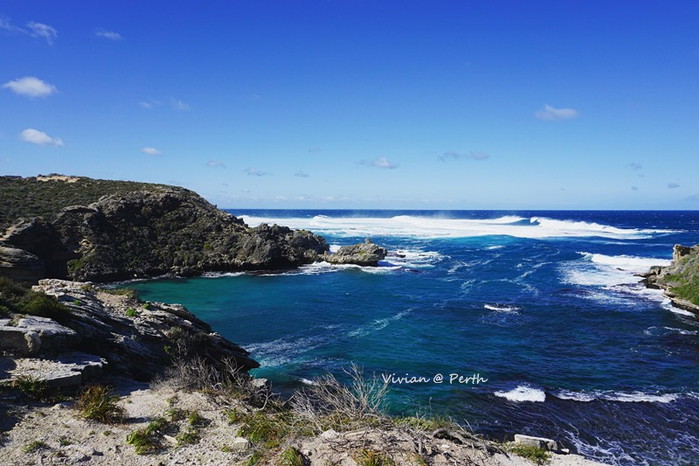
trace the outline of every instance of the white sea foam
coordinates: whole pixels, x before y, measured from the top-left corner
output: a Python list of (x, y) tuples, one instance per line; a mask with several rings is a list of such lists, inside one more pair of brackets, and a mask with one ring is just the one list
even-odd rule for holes
[(518, 312), (520, 308), (515, 306), (500, 305), (494, 304), (484, 304), (483, 308), (490, 310), (498, 312), (509, 313), (518, 313)]
[(621, 228), (594, 223), (566, 220), (559, 220), (542, 217), (525, 218), (516, 216), (505, 216), (493, 219), (461, 219), (402, 215), (389, 218), (365, 217), (331, 217), (320, 215), (310, 218), (283, 218), (247, 216), (242, 217), (247, 224), (254, 226), (264, 223), (285, 225), (292, 228), (309, 230), (321, 234), (340, 236), (388, 236), (430, 238), (459, 238), (498, 235), (503, 235), (522, 238), (591, 237), (602, 237), (612, 239), (636, 239), (647, 238), (653, 235), (673, 232), (669, 230)]
[(644, 334), (651, 336), (667, 335), (671, 334), (688, 335), (699, 335), (699, 330), (687, 330), (678, 328), (670, 327), (665, 326), (661, 327), (652, 326), (645, 330)]
[(390, 317), (375, 320), (368, 324), (360, 327), (348, 333), (348, 336), (353, 337), (362, 337), (383, 329), (393, 322), (401, 319), (407, 315), (412, 311), (410, 310), (404, 310)]
[(670, 403), (683, 396), (694, 397), (694, 393), (686, 393), (682, 394), (674, 393), (660, 394), (646, 393), (639, 391), (628, 392), (598, 391), (582, 392), (562, 390), (554, 394), (557, 398), (582, 402), (589, 402), (597, 400), (624, 402), (639, 402), (662, 403)]
[(545, 392), (539, 389), (524, 385), (521, 385), (510, 391), (498, 391), (493, 394), (496, 396), (501, 397), (514, 402), (544, 402), (546, 398)]
[(581, 260), (568, 262), (563, 267), (563, 274), (565, 283), (587, 286), (610, 286), (637, 283), (640, 279), (635, 275), (647, 271), (654, 265), (668, 266), (671, 261), (666, 259), (621, 255), (613, 256), (595, 253), (579, 252), (582, 256)]

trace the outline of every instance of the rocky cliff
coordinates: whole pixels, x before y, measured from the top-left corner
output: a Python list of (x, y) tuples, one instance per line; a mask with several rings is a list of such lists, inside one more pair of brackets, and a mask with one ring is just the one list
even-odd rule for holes
[(6, 229), (0, 239), (0, 274), (19, 280), (34, 281), (46, 277), (78, 280), (109, 281), (155, 276), (168, 273), (186, 276), (212, 271), (223, 271), (290, 268), (315, 261), (329, 249), (324, 239), (307, 231), (266, 224), (251, 228), (235, 217), (220, 210), (192, 191), (171, 186), (53, 176), (41, 178), (0, 178), (0, 224)]
[[(5, 315), (0, 320), (0, 353), (13, 356), (13, 368), (3, 368), (10, 376), (19, 371), (58, 386), (78, 385), (99, 374), (103, 367), (109, 367), (113, 373), (141, 380), (149, 380), (164, 369), (175, 358), (181, 359), (196, 356), (215, 366), (229, 360), (242, 370), (258, 367), (258, 363), (248, 357), (248, 352), (214, 332), (208, 324), (197, 318), (180, 305), (141, 302), (128, 290), (108, 290), (96, 288), (89, 284), (53, 279), (44, 279), (31, 291), (4, 282), (0, 296), (0, 309)], [(33, 300), (40, 300), (36, 306), (25, 305)]]
[(673, 260), (670, 266), (664, 267), (654, 267), (647, 273), (643, 275), (645, 284), (650, 287), (663, 289), (676, 307), (691, 311), (699, 315), (699, 245), (690, 247), (675, 245), (673, 251)]

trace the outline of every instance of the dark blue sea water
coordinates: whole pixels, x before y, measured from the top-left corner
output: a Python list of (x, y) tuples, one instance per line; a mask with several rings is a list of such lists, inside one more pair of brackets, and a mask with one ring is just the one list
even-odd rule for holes
[[(321, 233), (334, 248), (369, 238), (389, 249), (391, 255), (377, 268), (315, 264), (284, 273), (253, 273), (189, 279), (161, 280), (133, 283), (145, 299), (182, 303), (222, 334), (245, 347), (263, 365), (255, 374), (270, 379), (278, 391), (295, 388), (328, 371), (341, 377), (351, 361), (380, 376), (417, 377), (426, 382), (392, 384), (391, 409), (394, 413), (443, 413), (496, 440), (518, 432), (549, 437), (588, 457), (615, 464), (693, 464), (699, 457), (699, 325), (693, 315), (675, 308), (657, 291), (645, 289), (635, 274), (669, 262), (674, 243), (699, 244), (699, 212), (655, 212), (317, 211), (231, 211), (253, 225), (265, 220)], [(466, 383), (450, 382), (450, 373), (469, 378)]]

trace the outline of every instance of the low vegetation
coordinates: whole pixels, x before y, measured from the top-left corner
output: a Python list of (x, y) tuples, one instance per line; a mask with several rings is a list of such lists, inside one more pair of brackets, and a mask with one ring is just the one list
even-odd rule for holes
[(127, 192), (140, 191), (150, 191), (169, 188), (164, 185), (124, 181), (101, 180), (78, 177), (75, 182), (55, 181), (41, 181), (36, 178), (17, 178), (0, 176), (0, 231), (21, 217), (43, 217), (49, 219), (53, 218), (65, 207), (76, 205), (88, 205), (96, 201), (102, 196)]
[(134, 446), (136, 453), (140, 455), (156, 452), (162, 448), (163, 435), (170, 424), (165, 418), (160, 417), (152, 421), (144, 428), (138, 429), (128, 434), (126, 438), (127, 443)]
[(55, 297), (47, 295), (42, 292), (33, 290), (28, 286), (16, 282), (5, 277), (0, 277), (0, 313), (7, 315), (12, 314), (30, 315), (51, 318), (60, 323), (65, 323), (69, 321), (71, 317), (71, 312), (69, 308), (59, 302)]
[(384, 453), (366, 449), (363, 449), (358, 452), (354, 459), (359, 466), (395, 466), (395, 462), (389, 457)]
[(47, 383), (34, 377), (26, 375), (20, 375), (10, 382), (9, 386), (17, 390), (23, 394), (35, 400), (44, 400), (50, 395)]
[(41, 450), (50, 449), (49, 445), (42, 441), (36, 440), (35, 440), (25, 444), (22, 448), (22, 450), (26, 453), (32, 453)]
[(80, 395), (76, 404), (76, 408), (79, 412), (80, 417), (93, 420), (104, 423), (115, 423), (120, 422), (124, 419), (125, 409), (118, 405), (120, 397), (112, 392), (111, 388), (103, 385), (93, 385), (85, 388)]
[(533, 462), (538, 465), (542, 465), (548, 463), (551, 458), (551, 453), (545, 449), (537, 446), (515, 444), (509, 447), (508, 450), (512, 453), (525, 458)]

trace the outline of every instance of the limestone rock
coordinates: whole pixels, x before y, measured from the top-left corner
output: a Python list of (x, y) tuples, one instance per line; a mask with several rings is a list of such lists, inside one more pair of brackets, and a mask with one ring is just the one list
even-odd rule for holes
[[(43, 279), (34, 289), (56, 297), (72, 310), (71, 319), (65, 324), (82, 337), (75, 349), (103, 357), (116, 372), (141, 380), (149, 380), (167, 366), (175, 353), (178, 357), (198, 356), (219, 367), (225, 359), (231, 359), (242, 371), (260, 366), (257, 362), (248, 357), (248, 352), (214, 332), (209, 325), (197, 318), (182, 306), (160, 303), (149, 303), (148, 310), (133, 297), (115, 294), (76, 282), (53, 279)], [(126, 317), (126, 309), (131, 307), (140, 310), (137, 318)]]
[(0, 350), (6, 353), (21, 355), (32, 355), (40, 352), (63, 351), (73, 347), (80, 341), (80, 337), (74, 330), (59, 324), (53, 320), (45, 317), (28, 316), (18, 319), (15, 325), (0, 325)]
[(75, 388), (87, 382), (98, 379), (107, 363), (105, 359), (95, 355), (76, 352), (68, 352), (54, 359), (26, 358), (15, 358), (15, 367), (7, 371), (4, 376), (10, 380), (22, 376), (27, 376), (46, 383), (48, 389), (63, 388)]
[(536, 447), (545, 449), (549, 451), (557, 451), (558, 447), (557, 442), (551, 439), (540, 437), (531, 436), (519, 434), (515, 434), (514, 439), (514, 443), (517, 444)]
[(27, 282), (36, 282), (45, 275), (45, 268), (44, 264), (37, 256), (19, 248), (9, 247), (0, 245), (0, 276), (5, 276), (13, 280)]
[(367, 238), (365, 242), (349, 246), (342, 247), (333, 254), (325, 254), (323, 257), (324, 260), (332, 264), (351, 264), (363, 266), (377, 266), (378, 262), (386, 257), (387, 253), (386, 249), (375, 244), (371, 240)]
[[(694, 312), (699, 316), (699, 302), (692, 301), (691, 292), (686, 294), (686, 289), (699, 288), (699, 245), (688, 247), (676, 244), (673, 249), (673, 262), (667, 267), (654, 266), (647, 273), (643, 274), (643, 283), (650, 288), (664, 289), (666, 295), (676, 307)], [(683, 288), (685, 291), (683, 296)]]
[(232, 449), (238, 451), (245, 451), (249, 449), (250, 447), (250, 441), (242, 437), (237, 437), (233, 440), (232, 445)]

